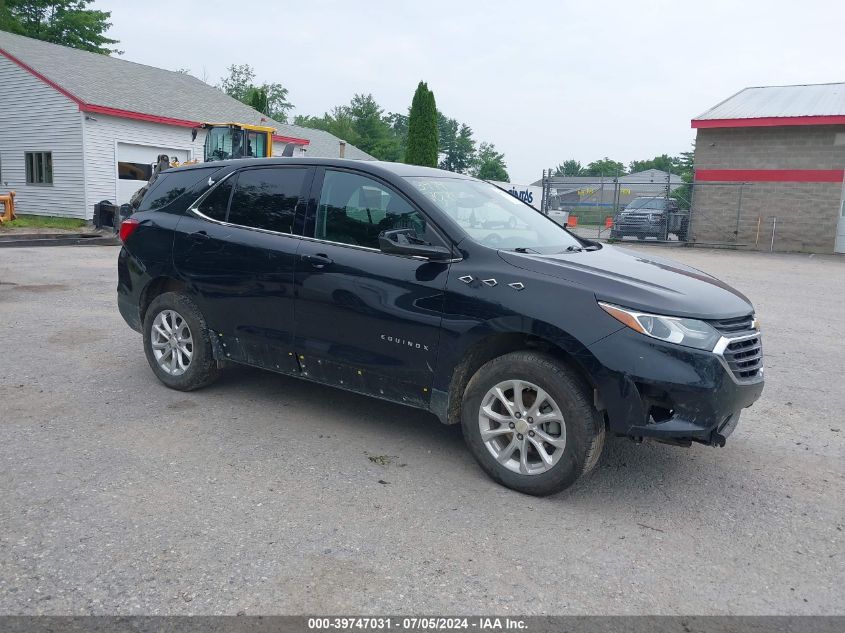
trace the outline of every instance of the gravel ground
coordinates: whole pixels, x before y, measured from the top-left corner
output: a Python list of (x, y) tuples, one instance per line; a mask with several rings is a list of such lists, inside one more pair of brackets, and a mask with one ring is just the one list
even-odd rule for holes
[(116, 247), (0, 248), (0, 419), (0, 614), (434, 613), (597, 614), (845, 614), (845, 516), (845, 370), (842, 328), (845, 311), (845, 258), (680, 249), (661, 252), (721, 277), (750, 295), (763, 319), (768, 387), (723, 450), (698, 446), (688, 449), (611, 439), (597, 470), (570, 490), (545, 500), (523, 496), (497, 486), (482, 473), (465, 449), (458, 427), (444, 427), (430, 414), (247, 368), (232, 369), (212, 388), (188, 394), (168, 390), (155, 380), (142, 353), (140, 337), (124, 324), (115, 306)]

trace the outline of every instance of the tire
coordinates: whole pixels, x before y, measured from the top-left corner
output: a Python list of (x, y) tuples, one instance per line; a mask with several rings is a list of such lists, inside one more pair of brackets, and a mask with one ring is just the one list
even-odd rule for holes
[[(168, 387), (182, 391), (190, 391), (207, 386), (216, 380), (221, 372), (213, 355), (212, 345), (204, 317), (191, 299), (180, 293), (168, 292), (160, 295), (153, 300), (146, 312), (143, 327), (143, 341), (145, 353), (150, 366), (157, 378)], [(174, 348), (168, 356), (167, 330), (168, 326), (178, 334), (174, 337), (170, 337), (170, 346), (174, 340), (185, 350), (190, 352), (190, 357)], [(161, 364), (154, 347), (164, 345), (164, 350), (159, 347), (158, 353), (163, 355)], [(170, 372), (163, 367), (162, 362), (174, 371)], [(174, 362), (174, 356), (178, 357), (178, 362)], [(163, 322), (156, 320), (160, 317)], [(154, 333), (154, 326), (158, 327)]]
[[(566, 489), (595, 466), (603, 448), (605, 433), (604, 420), (592, 404), (590, 389), (575, 372), (549, 355), (537, 352), (525, 351), (506, 354), (483, 365), (471, 379), (463, 396), (461, 419), (463, 434), (470, 451), (484, 471), (494, 480), (507, 487), (529, 495), (542, 496), (553, 494)], [(557, 432), (553, 422), (534, 427), (538, 431), (529, 439), (531, 414), (536, 400), (530, 401), (532, 390), (523, 389), (525, 415), (501, 415), (508, 412), (508, 406), (493, 394), (496, 387), (513, 380), (543, 390), (546, 395), (537, 414), (550, 418), (558, 416), (563, 419)], [(507, 453), (513, 442), (527, 447), (525, 465), (522, 459), (522, 451), (517, 448), (510, 453), (510, 459), (499, 461), (493, 454), (497, 449), (501, 458)], [(552, 463), (546, 466), (536, 446), (538, 440)], [(501, 391), (511, 406), (515, 404), (514, 389)], [(498, 416), (498, 420), (492, 422), (481, 406)], [(547, 438), (555, 440), (559, 447), (544, 442), (541, 433)], [(486, 443), (482, 435), (482, 425), (488, 435)], [(526, 467), (529, 474), (521, 472)]]
[(620, 239), (624, 237), (620, 232), (615, 230), (611, 230), (611, 234), (610, 235), (611, 239)]
[(683, 218), (681, 221), (679, 231), (677, 235), (678, 240), (684, 242), (688, 241), (688, 232), (689, 222), (688, 218)]

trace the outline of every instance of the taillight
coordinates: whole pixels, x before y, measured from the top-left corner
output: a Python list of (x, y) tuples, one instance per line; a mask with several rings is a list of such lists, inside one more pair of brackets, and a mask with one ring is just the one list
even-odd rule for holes
[(136, 219), (130, 218), (123, 221), (120, 226), (119, 236), (121, 240), (124, 244), (131, 235), (140, 225), (140, 222)]

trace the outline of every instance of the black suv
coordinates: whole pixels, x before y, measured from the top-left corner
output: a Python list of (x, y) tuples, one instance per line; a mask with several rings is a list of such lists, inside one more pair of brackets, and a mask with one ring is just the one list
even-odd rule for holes
[(671, 233), (680, 241), (688, 240), (689, 218), (689, 211), (680, 209), (678, 201), (672, 198), (651, 196), (634, 198), (616, 217), (611, 232), (611, 238), (618, 239), (631, 235), (641, 240), (651, 237), (664, 241), (669, 239)]
[[(580, 239), (499, 187), (459, 174), (402, 164), (324, 159), (280, 158), (203, 164), (166, 171), (144, 197), (137, 212), (121, 226), (122, 249), (118, 260), (118, 306), (128, 325), (142, 333), (144, 350), (153, 372), (168, 387), (186, 391), (209, 385), (228, 362), (246, 364), (431, 411), (446, 424), (461, 424), (468, 446), (483, 469), (498, 482), (522, 492), (541, 495), (563, 490), (597, 463), (607, 432), (640, 440), (647, 437), (678, 445), (722, 445), (737, 423), (740, 411), (758, 399), (763, 387), (761, 341), (752, 305), (742, 294), (702, 272), (678, 263)], [(504, 220), (491, 224), (478, 221), (490, 217)]]

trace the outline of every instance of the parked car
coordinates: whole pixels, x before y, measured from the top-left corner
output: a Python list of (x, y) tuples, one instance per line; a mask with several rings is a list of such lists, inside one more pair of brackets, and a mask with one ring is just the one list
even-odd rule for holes
[(662, 240), (668, 240), (671, 233), (680, 241), (686, 241), (688, 237), (689, 215), (688, 210), (680, 210), (677, 200), (665, 197), (639, 197), (632, 200), (616, 217), (611, 232), (611, 238), (619, 239), (628, 236), (634, 236), (641, 240), (652, 237)]
[[(239, 160), (167, 170), (145, 195), (137, 212), (122, 224), (117, 287), (119, 310), (128, 324), (143, 335), (143, 348), (153, 372), (167, 387), (185, 391), (210, 385), (228, 363), (241, 363), (431, 411), (445, 424), (460, 424), (469, 449), (482, 468), (496, 481), (524, 493), (543, 495), (565, 489), (597, 464), (607, 433), (688, 446), (693, 442), (721, 446), (736, 426), (742, 409), (756, 401), (763, 388), (761, 339), (751, 302), (736, 290), (702, 272), (671, 261), (578, 238), (530, 206), (490, 184), (463, 175), (410, 165), (335, 159), (277, 158)], [(492, 208), (515, 219), (503, 230), (472, 223), (473, 210)]]
[(550, 209), (547, 213), (548, 217), (561, 226), (567, 226), (570, 214), (569, 210), (554, 209)]

